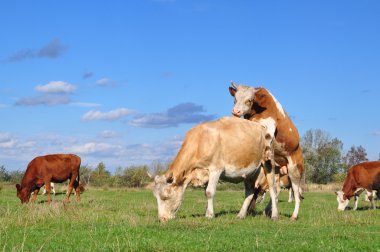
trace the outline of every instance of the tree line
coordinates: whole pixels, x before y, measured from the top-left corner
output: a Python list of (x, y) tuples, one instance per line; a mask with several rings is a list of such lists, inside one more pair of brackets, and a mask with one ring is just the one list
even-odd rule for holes
[[(343, 182), (349, 168), (353, 165), (361, 162), (368, 161), (366, 149), (362, 146), (351, 146), (347, 152), (343, 154), (343, 142), (337, 138), (331, 137), (329, 133), (320, 129), (312, 130), (307, 131), (301, 139), (301, 143), (305, 164), (304, 182), (308, 183), (325, 184), (333, 182)], [(87, 165), (81, 166), (80, 171), (80, 176), (81, 182), (87, 185), (98, 187), (106, 186), (115, 187), (144, 187), (153, 180), (148, 176), (148, 172), (154, 175), (162, 173), (168, 169), (169, 164), (163, 163), (159, 161), (155, 161), (149, 165), (128, 166), (124, 168), (118, 167), (113, 174), (107, 170), (105, 163), (100, 162), (94, 169)], [(7, 171), (5, 165), (0, 165), (0, 182), (20, 183), (25, 171)], [(380, 153), (378, 159), (380, 162)]]

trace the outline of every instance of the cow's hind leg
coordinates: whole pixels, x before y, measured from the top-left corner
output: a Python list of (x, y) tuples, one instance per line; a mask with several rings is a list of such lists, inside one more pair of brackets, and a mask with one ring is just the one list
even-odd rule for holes
[(265, 162), (266, 176), (269, 187), (269, 191), (271, 199), (266, 208), (264, 213), (269, 216), (270, 215), (273, 220), (279, 219), (278, 218), (278, 202), (277, 185), (275, 177), (275, 173), (273, 157), (271, 162), (270, 160)]
[(51, 181), (47, 182), (46, 181), (45, 186), (47, 194), (47, 202), (50, 203), (51, 203), (52, 199), (51, 198), (51, 186), (50, 182)]
[(209, 174), (209, 179), (207, 187), (205, 191), (208, 203), (206, 212), (205, 216), (208, 218), (213, 218), (214, 216), (213, 200), (216, 190), (216, 188), (221, 172), (217, 171), (211, 171)]
[(75, 180), (74, 185), (75, 192), (77, 200), (78, 201), (80, 201), (80, 189), (79, 182)]
[(237, 216), (237, 218), (242, 219), (244, 219), (247, 215), (249, 207), (250, 208), (254, 208), (255, 206), (256, 199), (254, 199), (254, 195), (255, 189), (253, 186), (253, 182), (252, 179), (248, 179), (244, 180), (245, 190), (245, 199), (242, 206), (240, 211)]
[(295, 203), (295, 207), (291, 217), (292, 220), (296, 220), (298, 217), (299, 210), (300, 206), (301, 196), (301, 190), (300, 186), (301, 182), (301, 174), (300, 174), (298, 166), (303, 164), (297, 164), (292, 161), (290, 161), (289, 166), (289, 176), (291, 180)]

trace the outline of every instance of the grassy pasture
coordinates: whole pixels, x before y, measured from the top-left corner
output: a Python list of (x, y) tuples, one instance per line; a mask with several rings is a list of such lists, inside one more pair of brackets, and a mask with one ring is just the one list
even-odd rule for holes
[[(72, 198), (71, 203), (64, 205), (62, 201), (65, 195), (58, 190), (51, 205), (45, 204), (46, 196), (39, 195), (36, 204), (21, 205), (13, 185), (5, 185), (0, 192), (0, 250), (7, 251), (380, 251), (380, 210), (369, 210), (369, 203), (360, 198), (359, 211), (338, 212), (335, 194), (324, 192), (313, 192), (305, 193), (305, 200), (301, 203), (300, 219), (293, 223), (289, 218), (295, 205), (287, 202), (287, 192), (282, 192), (280, 196), (280, 221), (273, 221), (260, 214), (241, 220), (235, 218), (243, 200), (243, 191), (218, 191), (215, 200), (216, 218), (209, 220), (203, 217), (206, 205), (206, 200), (202, 190), (188, 190), (181, 208), (177, 215), (177, 219), (165, 224), (158, 223), (156, 202), (150, 190), (124, 190), (88, 189), (82, 196), (82, 200), (79, 204)], [(258, 211), (262, 212), (266, 204), (258, 204)]]

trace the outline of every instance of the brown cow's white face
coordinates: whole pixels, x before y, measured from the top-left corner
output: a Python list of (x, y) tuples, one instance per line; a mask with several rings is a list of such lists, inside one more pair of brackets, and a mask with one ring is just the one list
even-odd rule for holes
[(338, 191), (334, 193), (337, 195), (338, 206), (338, 210), (343, 211), (344, 211), (347, 206), (349, 202), (349, 200), (348, 199), (344, 199), (344, 192), (342, 191)]
[(230, 94), (235, 97), (234, 104), (234, 106), (232, 110), (232, 114), (235, 116), (240, 117), (251, 113), (254, 100), (254, 98), (256, 90), (253, 88), (240, 85), (236, 89), (232, 87), (229, 88)]
[(16, 186), (17, 190), (17, 196), (21, 201), (22, 204), (28, 202), (30, 198), (30, 194), (31, 195), (27, 188), (22, 188), (21, 185), (17, 184)]
[(161, 222), (165, 222), (171, 219), (175, 219), (175, 215), (179, 208), (181, 204), (185, 188), (182, 186), (175, 185), (174, 183), (168, 183), (165, 175), (155, 176), (155, 184), (153, 193), (157, 200), (158, 206), (158, 217)]

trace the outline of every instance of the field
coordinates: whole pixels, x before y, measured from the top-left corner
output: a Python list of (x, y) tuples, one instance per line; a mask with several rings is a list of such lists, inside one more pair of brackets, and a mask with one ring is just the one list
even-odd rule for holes
[[(243, 199), (243, 191), (218, 191), (215, 198), (215, 205), (216, 218), (209, 220), (203, 217), (207, 203), (202, 190), (188, 190), (181, 208), (177, 214), (177, 219), (165, 224), (160, 224), (157, 219), (157, 208), (155, 199), (149, 190), (133, 190), (89, 189), (82, 194), (82, 201), (78, 204), (73, 197), (69, 204), (63, 205), (64, 193), (59, 186), (53, 203), (49, 205), (45, 202), (46, 196), (39, 195), (36, 204), (21, 205), (13, 185), (4, 185), (0, 193), (0, 250), (7, 251), (380, 251), (380, 210), (369, 210), (369, 203), (360, 198), (359, 211), (338, 212), (335, 196), (332, 192), (305, 192), (305, 199), (302, 203), (299, 220), (295, 222), (289, 220), (294, 205), (286, 201), (288, 193), (282, 192), (280, 196), (280, 220), (274, 221), (261, 215), (249, 216), (244, 221), (235, 218)], [(262, 212), (265, 204), (258, 204), (258, 211)], [(375, 204), (380, 205), (378, 200)]]

